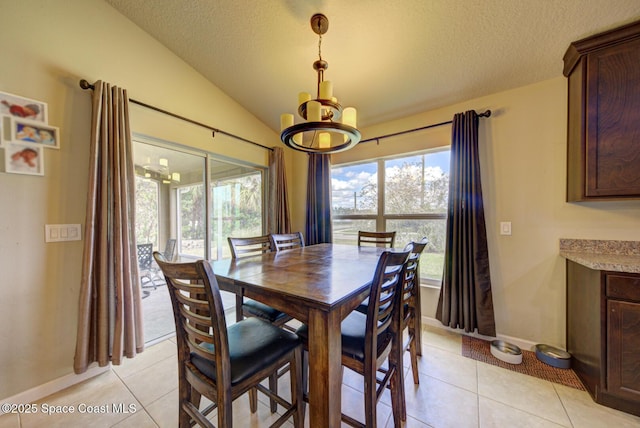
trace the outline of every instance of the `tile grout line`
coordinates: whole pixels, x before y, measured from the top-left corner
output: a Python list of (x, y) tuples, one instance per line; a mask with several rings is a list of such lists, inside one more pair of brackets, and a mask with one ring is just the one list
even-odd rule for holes
[[(161, 426), (159, 424), (152, 416), (148, 411), (146, 406), (144, 406), (137, 396), (134, 393), (130, 388), (124, 379), (117, 373), (112, 369), (111, 369), (121, 383), (122, 383), (126, 390), (130, 392), (130, 393), (136, 400), (147, 415), (153, 422), (157, 427)], [(135, 415), (132, 415), (128, 417), (119, 422), (117, 423), (119, 423)], [(158, 400), (154, 400), (151, 404)]]

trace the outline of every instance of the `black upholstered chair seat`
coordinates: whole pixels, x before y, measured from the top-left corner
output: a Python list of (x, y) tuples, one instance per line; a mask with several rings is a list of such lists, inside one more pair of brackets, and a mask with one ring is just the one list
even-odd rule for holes
[[(248, 318), (228, 327), (227, 332), (228, 336), (231, 371), (231, 384), (235, 385), (249, 378), (257, 372), (273, 363), (299, 345), (299, 338), (293, 333), (279, 328), (257, 318)], [(216, 380), (215, 363), (191, 352), (191, 361), (199, 370), (211, 379)], [(206, 343), (204, 346), (211, 350), (212, 345)]]
[(248, 315), (259, 318), (274, 324), (284, 323), (291, 318), (286, 314), (267, 305), (252, 299), (245, 299), (242, 305), (243, 314)]
[[(342, 348), (342, 354), (360, 361), (364, 361), (365, 336), (366, 332), (366, 315), (356, 311), (354, 311), (345, 318), (341, 324)], [(306, 342), (308, 338), (308, 326), (304, 324), (296, 330), (296, 334)], [(378, 348), (384, 348), (389, 342), (390, 338), (384, 333), (378, 337)]]

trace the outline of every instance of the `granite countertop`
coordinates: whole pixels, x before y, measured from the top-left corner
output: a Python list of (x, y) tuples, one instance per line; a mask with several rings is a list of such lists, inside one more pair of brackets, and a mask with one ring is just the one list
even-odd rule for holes
[(632, 241), (596, 240), (571, 239), (560, 239), (560, 255), (570, 260), (595, 270), (599, 270), (634, 273), (640, 273), (640, 241)]

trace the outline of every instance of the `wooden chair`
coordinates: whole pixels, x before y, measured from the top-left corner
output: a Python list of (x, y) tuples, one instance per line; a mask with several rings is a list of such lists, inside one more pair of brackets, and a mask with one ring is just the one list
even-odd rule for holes
[(231, 257), (234, 259), (241, 257), (263, 254), (271, 251), (271, 242), (268, 235), (261, 236), (242, 238), (236, 238), (228, 237), (228, 241), (231, 252)]
[[(164, 274), (173, 306), (178, 352), (179, 407), (179, 427), (188, 428), (193, 422), (206, 427), (214, 427), (205, 416), (217, 407), (217, 427), (232, 427), (232, 401), (249, 391), (250, 410), (253, 414), (257, 409), (257, 390), (273, 398), (287, 410), (271, 427), (279, 426), (292, 416), (295, 427), (303, 428), (303, 409), (301, 343), (296, 335), (254, 317), (246, 319), (227, 327), (219, 288), (210, 264), (202, 260), (191, 263), (170, 263), (165, 261), (161, 253), (155, 252), (154, 257)], [(290, 367), (291, 391), (291, 404), (281, 397), (275, 397), (271, 391), (259, 383), (288, 363)], [(201, 395), (214, 403), (203, 410), (199, 409)]]
[(411, 243), (413, 247), (409, 256), (405, 270), (405, 277), (403, 282), (402, 301), (402, 311), (400, 333), (401, 331), (401, 338), (406, 328), (407, 330), (407, 339), (402, 348), (410, 352), (411, 365), (414, 384), (419, 385), (419, 379), (417, 361), (417, 357), (422, 355), (421, 344), (421, 319), (420, 296), (420, 287), (419, 264), (421, 254), (428, 243), (428, 239), (425, 236), (421, 241)]
[[(236, 294), (236, 321), (240, 321), (246, 317), (256, 317), (264, 320), (278, 327), (284, 327), (292, 331), (294, 330), (285, 324), (292, 319), (292, 317), (265, 304), (252, 299), (245, 299), (242, 290)], [(248, 257), (254, 255), (263, 254), (271, 251), (271, 238), (267, 235), (258, 237), (238, 238), (227, 237), (231, 251), (232, 259), (236, 259), (240, 257)], [(287, 371), (282, 369), (280, 372), (269, 377), (269, 386), (271, 390), (277, 393), (278, 386), (277, 379)], [(270, 405), (272, 412), (275, 412), (277, 408), (277, 401), (271, 400)]]
[(270, 236), (272, 249), (276, 251), (276, 252), (289, 249), (300, 248), (305, 246), (304, 238), (301, 232), (294, 232), (296, 233), (284, 234), (272, 234), (268, 236)]
[(395, 231), (389, 232), (376, 232), (358, 231), (358, 246), (369, 245), (373, 245), (383, 247), (392, 248), (394, 245), (396, 233)]
[[(254, 316), (265, 320), (275, 325), (280, 327), (292, 319), (290, 316), (269, 306), (251, 299), (244, 299), (243, 294), (237, 294), (236, 301), (236, 318), (238, 322), (245, 317), (249, 317)], [(228, 241), (230, 246), (232, 259), (266, 253), (271, 251), (271, 241), (269, 236), (263, 236), (244, 238), (236, 238), (228, 237)]]
[[(403, 377), (402, 371), (400, 326), (400, 310), (402, 281), (406, 264), (412, 248), (410, 243), (403, 251), (386, 250), (380, 256), (371, 285), (369, 301), (374, 303), (369, 305), (367, 315), (354, 311), (341, 322), (342, 338), (342, 365), (362, 375), (364, 379), (365, 411), (365, 425), (347, 415), (342, 414), (342, 421), (351, 426), (373, 428), (377, 425), (377, 403), (388, 385), (391, 391), (392, 407), (395, 428), (402, 425), (404, 407), (402, 400), (404, 395), (402, 387)], [(298, 329), (299, 336), (308, 343), (308, 327), (304, 325)], [(377, 379), (377, 373), (386, 360), (387, 364), (383, 379)], [(303, 383), (306, 391), (307, 381), (306, 370), (303, 370)]]

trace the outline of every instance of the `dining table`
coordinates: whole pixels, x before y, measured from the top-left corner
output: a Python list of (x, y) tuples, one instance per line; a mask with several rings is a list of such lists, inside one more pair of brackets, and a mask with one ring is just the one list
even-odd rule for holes
[(341, 321), (368, 297), (370, 286), (379, 257), (386, 248), (336, 244), (318, 244), (295, 249), (235, 259), (224, 259), (211, 261), (220, 289), (259, 301), (285, 313), (308, 325), (309, 384), (309, 422), (311, 427), (339, 427), (341, 423), (341, 388), (342, 378), (341, 349)]

